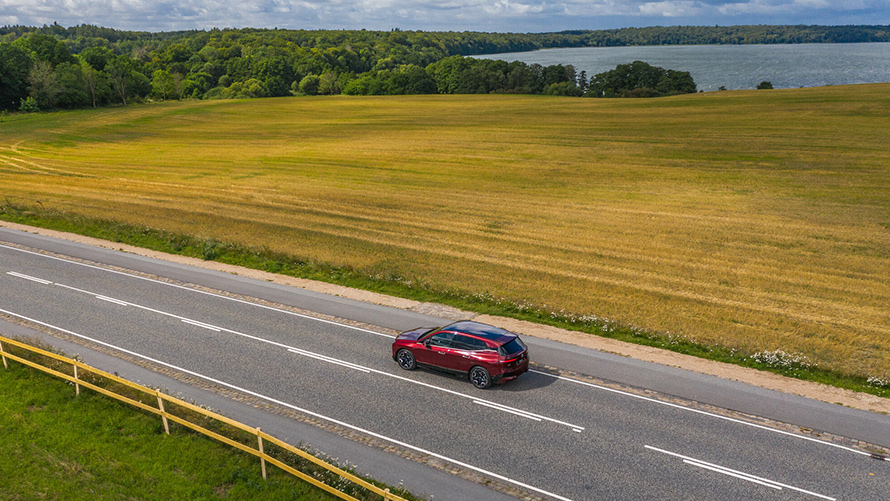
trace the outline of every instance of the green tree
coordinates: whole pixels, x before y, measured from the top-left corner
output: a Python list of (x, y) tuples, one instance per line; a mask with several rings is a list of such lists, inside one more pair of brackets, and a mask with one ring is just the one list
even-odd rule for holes
[(36, 60), (48, 62), (53, 67), (63, 63), (71, 63), (75, 62), (74, 58), (70, 53), (63, 42), (49, 35), (34, 33), (18, 40), (15, 43), (34, 54)]
[(104, 71), (107, 64), (116, 57), (113, 51), (105, 47), (91, 47), (83, 50), (79, 55), (80, 59), (86, 62), (95, 69), (100, 71)]
[(618, 65), (615, 69), (595, 75), (588, 85), (587, 95), (593, 97), (649, 97), (696, 92), (696, 87), (691, 75), (687, 72), (668, 70), (650, 65), (641, 61), (635, 61), (629, 64)]
[(55, 68), (56, 79), (60, 90), (57, 100), (57, 106), (67, 108), (76, 108), (88, 106), (90, 102), (90, 96), (89, 96), (81, 65), (77, 63), (61, 63)]
[(81, 73), (86, 91), (93, 108), (96, 108), (99, 103), (105, 104), (109, 100), (111, 93), (108, 76), (103, 71), (99, 71), (83, 59), (80, 64), (81, 66)]
[(115, 94), (120, 99), (122, 104), (126, 105), (129, 98), (147, 95), (150, 91), (151, 87), (148, 78), (137, 70), (136, 62), (124, 56), (117, 56), (106, 65), (106, 71), (113, 88)]
[(214, 86), (214, 80), (211, 74), (201, 72), (188, 74), (182, 82), (181, 96), (186, 97), (200, 98)]
[(769, 89), (773, 89), (774, 88), (770, 81), (763, 81), (757, 85), (756, 89), (761, 90)]
[(28, 96), (27, 85), (28, 75), (32, 64), (32, 60), (24, 49), (9, 43), (0, 43), (0, 109), (9, 110), (19, 107), (22, 99)]
[(30, 113), (37, 112), (40, 110), (39, 106), (37, 102), (34, 98), (29, 96), (25, 98), (20, 99), (20, 105), (19, 110), (25, 113)]
[(172, 75), (167, 70), (157, 70), (153, 73), (153, 77), (151, 82), (152, 90), (152, 96), (158, 99), (165, 100), (172, 98), (176, 95), (176, 84)]
[(548, 95), (580, 97), (584, 91), (572, 82), (564, 81), (565, 82), (554, 83), (547, 86), (545, 90), (544, 94)]
[(332, 72), (325, 72), (320, 78), (318, 86), (318, 94), (331, 95), (340, 94), (341, 90), (341, 87), (339, 79), (336, 73)]
[(308, 95), (317, 95), (319, 90), (320, 78), (318, 75), (310, 74), (305, 77), (300, 81), (299, 86), (299, 90), (301, 94)]
[(27, 80), (29, 96), (35, 100), (40, 108), (45, 109), (54, 108), (57, 102), (57, 98), (61, 91), (55, 72), (51, 63), (44, 60), (39, 60), (34, 64), (29, 72)]

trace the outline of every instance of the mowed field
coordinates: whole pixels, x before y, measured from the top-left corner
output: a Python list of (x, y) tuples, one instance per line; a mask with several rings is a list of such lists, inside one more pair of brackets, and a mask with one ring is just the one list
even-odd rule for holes
[(582, 315), (591, 315), (745, 352), (779, 349), (804, 355), (821, 366), (861, 375), (890, 377), (890, 84), (785, 90), (713, 92), (669, 98), (607, 100), (534, 96), (323, 97), (165, 103), (30, 116), (0, 123), (0, 204), (43, 207), (274, 250), (331, 264), (350, 265), (372, 274), (395, 275), (444, 289), (451, 287)]

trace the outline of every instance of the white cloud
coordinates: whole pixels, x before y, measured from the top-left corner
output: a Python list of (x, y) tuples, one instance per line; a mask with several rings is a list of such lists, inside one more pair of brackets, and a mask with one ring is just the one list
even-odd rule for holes
[(842, 18), (845, 24), (890, 24), (890, 4), (885, 0), (538, 0), (189, 0), (0, 0), (0, 24), (42, 25), (58, 22), (64, 26), (91, 24), (123, 29), (154, 31), (235, 27), (329, 29), (339, 28), (453, 30), (510, 31), (556, 31), (566, 29), (591, 29), (662, 24), (667, 17), (674, 24), (837, 24)]
[(699, 3), (691, 1), (662, 1), (660, 2), (648, 2), (644, 3), (639, 6), (639, 11), (642, 15), (647, 16), (678, 17), (685, 16), (693, 16), (703, 11)]
[(543, 5), (533, 5), (505, 0), (499, 0), (493, 4), (484, 6), (483, 9), (486, 13), (493, 14), (520, 15), (531, 13), (539, 13), (543, 11)]

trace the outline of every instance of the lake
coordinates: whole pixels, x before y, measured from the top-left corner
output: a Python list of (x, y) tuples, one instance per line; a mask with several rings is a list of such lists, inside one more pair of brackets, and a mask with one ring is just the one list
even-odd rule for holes
[(545, 66), (559, 64), (572, 64), (580, 74), (583, 69), (590, 78), (599, 73), (613, 69), (618, 65), (640, 60), (662, 68), (690, 72), (700, 91), (718, 90), (721, 85), (727, 89), (753, 89), (762, 81), (770, 81), (775, 88), (789, 88), (885, 82), (890, 82), (890, 43), (851, 43), (847, 44), (794, 44), (598, 47), (552, 49), (474, 56), (481, 59), (519, 60), (528, 64), (537, 63)]

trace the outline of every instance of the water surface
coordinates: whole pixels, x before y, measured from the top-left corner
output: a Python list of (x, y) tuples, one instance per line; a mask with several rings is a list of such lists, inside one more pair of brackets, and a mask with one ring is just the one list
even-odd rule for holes
[(596, 74), (613, 69), (618, 65), (640, 60), (659, 67), (690, 72), (700, 91), (717, 90), (721, 85), (727, 89), (752, 89), (763, 81), (770, 81), (775, 88), (809, 87), (866, 83), (890, 82), (890, 43), (854, 43), (850, 44), (790, 44), (603, 47), (568, 48), (474, 56), (485, 59), (519, 60), (529, 64), (536, 63), (543, 65), (572, 64), (578, 72), (585, 70), (589, 78)]

